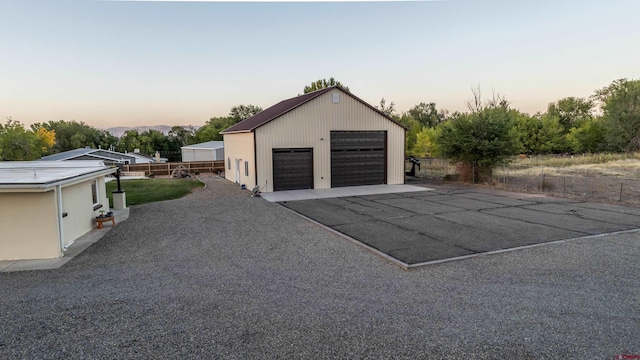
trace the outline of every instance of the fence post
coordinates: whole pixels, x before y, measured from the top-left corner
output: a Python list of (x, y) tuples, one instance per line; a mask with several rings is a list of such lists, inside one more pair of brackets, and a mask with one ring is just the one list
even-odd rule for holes
[(147, 163), (148, 167), (148, 171), (149, 175), (151, 174), (151, 170), (150, 163), (151, 162)]
[(473, 162), (472, 165), (472, 184), (475, 184), (475, 162)]
[(543, 193), (544, 191), (544, 179), (545, 181), (544, 167), (541, 167), (541, 174), (542, 172), (540, 187), (540, 189)]
[(623, 182), (621, 182), (619, 196), (619, 202), (621, 202), (621, 200), (623, 189)]
[(588, 169), (586, 170), (585, 181), (585, 197), (588, 197)]

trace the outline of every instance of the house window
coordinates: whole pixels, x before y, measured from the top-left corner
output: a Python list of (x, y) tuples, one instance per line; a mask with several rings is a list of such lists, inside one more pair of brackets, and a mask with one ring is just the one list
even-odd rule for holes
[(98, 181), (97, 179), (92, 181), (91, 186), (92, 197), (93, 205), (97, 205), (99, 202), (98, 185)]
[(249, 165), (247, 161), (244, 162), (245, 172), (245, 176), (247, 176), (248, 178), (249, 174)]
[(228, 170), (231, 170), (231, 162), (229, 156), (228, 159)]

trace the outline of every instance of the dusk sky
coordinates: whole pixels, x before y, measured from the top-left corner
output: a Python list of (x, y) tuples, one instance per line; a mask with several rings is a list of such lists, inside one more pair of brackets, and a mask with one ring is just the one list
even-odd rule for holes
[(25, 124), (55, 120), (77, 120), (96, 127), (155, 125), (202, 125), (211, 117), (226, 116), (233, 105), (250, 104), (266, 107), (302, 93), (304, 86), (317, 79), (335, 77), (357, 96), (376, 106), (383, 97), (402, 112), (421, 102), (435, 102), (440, 109), (463, 110), (473, 87), (479, 86), (488, 98), (493, 91), (505, 96), (515, 108), (531, 114), (546, 109), (548, 103), (567, 96), (586, 97), (618, 78), (640, 79), (640, 0), (505, 1), (465, 0), (414, 2), (230, 2), (45, 0), (0, 0), (0, 123), (10, 117)]

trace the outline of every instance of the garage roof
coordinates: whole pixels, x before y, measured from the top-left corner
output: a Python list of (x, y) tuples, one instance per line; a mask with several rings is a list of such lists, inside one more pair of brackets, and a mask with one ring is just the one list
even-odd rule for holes
[(250, 132), (263, 125), (314, 99), (315, 98), (332, 90), (339, 89), (368, 107), (377, 112), (386, 118), (404, 128), (405, 127), (394, 120), (374, 107), (365, 102), (339, 86), (332, 86), (282, 101), (268, 108), (253, 116), (241, 121), (221, 132), (221, 134), (226, 134), (238, 132)]
[(224, 148), (224, 142), (222, 141), (208, 141), (210, 142), (199, 143), (181, 147), (181, 149), (210, 149), (208, 150)]

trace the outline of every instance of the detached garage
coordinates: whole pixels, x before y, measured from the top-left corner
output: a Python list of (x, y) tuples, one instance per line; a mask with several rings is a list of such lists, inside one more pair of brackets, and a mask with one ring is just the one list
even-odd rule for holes
[(381, 184), (404, 184), (404, 152), (405, 128), (383, 113), (340, 87), (335, 86), (285, 100), (223, 131), (225, 148), (225, 177), (250, 189), (257, 185), (265, 192), (302, 189), (322, 189), (336, 187)]
[(224, 145), (223, 141), (208, 141), (210, 142), (199, 143), (181, 147), (182, 162), (211, 161), (216, 161), (224, 159)]

